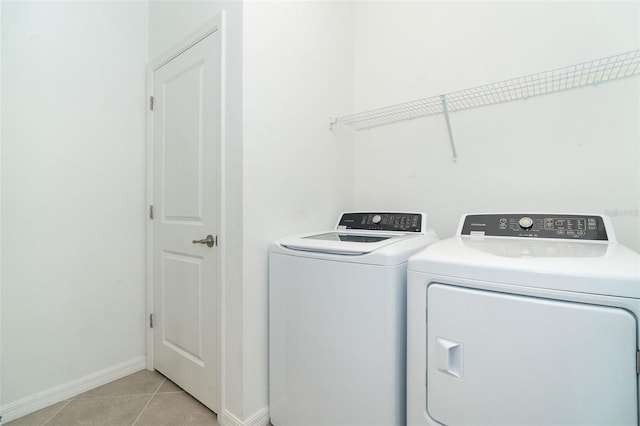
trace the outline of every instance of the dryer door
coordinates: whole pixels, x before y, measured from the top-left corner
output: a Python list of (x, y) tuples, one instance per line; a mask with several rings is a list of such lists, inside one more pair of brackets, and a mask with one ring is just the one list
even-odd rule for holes
[(429, 286), (427, 294), (427, 409), (431, 418), (442, 424), (509, 424), (513, 425), (592, 424), (637, 424), (636, 318), (624, 309), (529, 297), (436, 284)]

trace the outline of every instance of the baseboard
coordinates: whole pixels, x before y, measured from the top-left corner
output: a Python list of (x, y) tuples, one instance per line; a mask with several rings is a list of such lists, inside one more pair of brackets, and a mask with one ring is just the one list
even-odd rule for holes
[(227, 410), (223, 410), (222, 414), (218, 416), (218, 421), (221, 426), (266, 426), (270, 425), (270, 421), (269, 408), (265, 407), (257, 412), (245, 421), (240, 420), (237, 417)]
[(146, 358), (141, 356), (80, 378), (4, 405), (0, 407), (1, 422), (5, 423), (65, 400), (102, 385), (129, 375), (146, 368)]

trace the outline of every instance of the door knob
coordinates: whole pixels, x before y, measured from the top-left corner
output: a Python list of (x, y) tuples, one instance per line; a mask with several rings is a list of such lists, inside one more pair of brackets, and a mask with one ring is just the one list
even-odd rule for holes
[(213, 247), (213, 246), (215, 243), (214, 237), (211, 235), (207, 235), (206, 238), (199, 240), (193, 240), (192, 243), (195, 244), (205, 244), (209, 247)]

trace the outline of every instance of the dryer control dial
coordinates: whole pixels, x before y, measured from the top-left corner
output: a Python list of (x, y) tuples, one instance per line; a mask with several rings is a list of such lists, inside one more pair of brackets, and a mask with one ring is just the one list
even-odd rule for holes
[(520, 218), (518, 223), (521, 228), (527, 230), (525, 229), (529, 229), (533, 226), (534, 222), (532, 218), (526, 216), (521, 218)]
[(371, 220), (373, 222), (371, 223), (377, 224), (381, 222), (382, 218), (381, 216), (376, 214), (376, 215), (373, 216)]

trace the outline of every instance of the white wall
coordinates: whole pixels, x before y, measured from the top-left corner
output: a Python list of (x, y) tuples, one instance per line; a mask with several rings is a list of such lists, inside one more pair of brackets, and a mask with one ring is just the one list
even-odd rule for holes
[[(639, 147), (640, 87), (638, 77), (552, 95), (459, 112), (450, 116), (458, 149), (459, 163), (453, 165), (444, 118), (435, 116), (356, 133), (355, 151), (355, 207), (424, 210), (441, 237), (452, 236), (461, 213), (477, 211), (570, 211), (612, 214), (619, 240), (640, 251), (640, 156)], [(355, 111), (361, 111), (557, 68), (639, 48), (640, 3), (634, 2), (480, 2), (358, 2), (356, 8)]]
[(101, 374), (127, 374), (118, 368), (143, 368), (145, 351), (145, 226), (145, 67), (147, 52), (147, 4), (134, 2), (1, 2), (2, 12), (2, 215), (2, 237), (1, 366), (2, 410), (21, 408), (51, 392), (78, 389), (75, 385)]
[(304, 2), (250, 2), (245, 5), (244, 18), (243, 84), (244, 202), (244, 325), (246, 402), (245, 409), (248, 414), (267, 405), (267, 334), (268, 244), (277, 238), (297, 232), (328, 229), (334, 225), (339, 213), (352, 207), (353, 158), (352, 143), (348, 134), (336, 138), (329, 129), (329, 116), (351, 111), (353, 107), (353, 2), (308, 1)]

